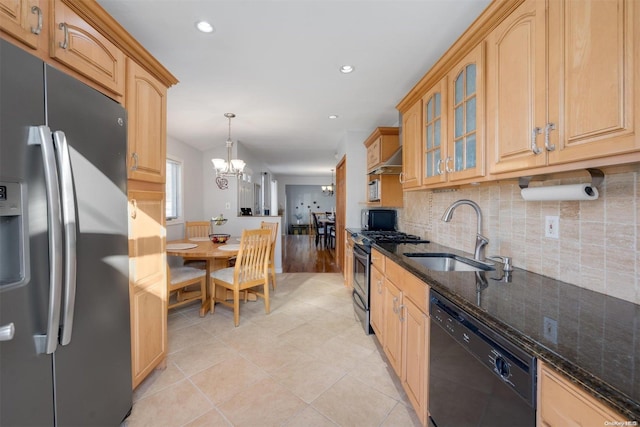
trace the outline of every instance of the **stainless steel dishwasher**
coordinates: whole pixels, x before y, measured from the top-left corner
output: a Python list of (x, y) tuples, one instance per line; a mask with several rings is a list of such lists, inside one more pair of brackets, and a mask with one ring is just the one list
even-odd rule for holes
[(491, 426), (507, 426), (514, 427), (535, 426), (536, 416), (536, 359), (477, 319), (467, 313), (455, 303), (432, 290), (430, 294), (430, 313), (429, 402), (430, 425), (438, 427)]

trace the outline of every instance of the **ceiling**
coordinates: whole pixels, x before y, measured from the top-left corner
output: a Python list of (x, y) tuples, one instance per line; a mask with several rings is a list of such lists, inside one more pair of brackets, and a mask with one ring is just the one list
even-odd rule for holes
[[(335, 165), (339, 145), (349, 131), (370, 133), (377, 126), (395, 126), (398, 122), (397, 104), (481, 12), (490, 0), (97, 0), (103, 7), (180, 81), (168, 94), (168, 134), (173, 138), (203, 151), (217, 148), (224, 149), (228, 131), (226, 112), (236, 113), (231, 125), (232, 140), (239, 142), (276, 175), (329, 176)], [(216, 30), (208, 34), (197, 31), (194, 24), (200, 20), (208, 20)], [(345, 63), (356, 67), (352, 74), (341, 74), (338, 69)], [(328, 119), (331, 114), (339, 115), (337, 119)]]

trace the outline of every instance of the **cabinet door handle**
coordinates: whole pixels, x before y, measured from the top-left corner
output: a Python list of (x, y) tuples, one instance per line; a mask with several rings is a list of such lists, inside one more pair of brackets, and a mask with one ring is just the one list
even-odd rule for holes
[(394, 313), (398, 314), (398, 309), (397, 305), (398, 299), (399, 298), (395, 297), (393, 299), (392, 309)]
[(405, 310), (407, 305), (401, 304), (398, 311), (399, 319), (400, 322), (404, 322), (405, 318), (403, 315), (404, 308)]
[(441, 166), (444, 162), (444, 159), (439, 159), (436, 165), (436, 174), (438, 175), (442, 175), (442, 171)]
[(540, 127), (536, 127), (532, 130), (531, 141), (531, 151), (536, 155), (541, 153), (542, 151), (537, 145), (536, 143), (536, 139), (538, 134), (542, 133), (542, 129)]
[(547, 151), (554, 151), (555, 149), (555, 145), (550, 143), (550, 133), (551, 131), (556, 129), (556, 127), (554, 123), (547, 123), (545, 127), (545, 147)]
[(405, 173), (401, 172), (400, 171), (399, 178), (399, 182), (402, 184), (404, 184), (403, 175)]
[(31, 14), (32, 13), (37, 15), (37, 27), (31, 27), (31, 32), (34, 34), (39, 35), (41, 32), (43, 25), (43, 17), (41, 9), (37, 6), (32, 6), (31, 10)]
[(130, 203), (131, 203), (131, 208), (130, 215), (132, 219), (136, 219), (137, 215), (137, 201), (136, 199), (132, 199)]
[(454, 172), (449, 166), (449, 164), (453, 159), (449, 156), (444, 160), (445, 170), (448, 173), (452, 173)]
[(63, 42), (59, 42), (59, 47), (66, 50), (68, 47), (69, 36), (68, 31), (68, 27), (66, 23), (60, 23), (58, 27), (64, 32), (64, 37)]
[(136, 152), (133, 152), (131, 156), (133, 160), (133, 165), (132, 163), (131, 171), (136, 171), (138, 168), (138, 156)]

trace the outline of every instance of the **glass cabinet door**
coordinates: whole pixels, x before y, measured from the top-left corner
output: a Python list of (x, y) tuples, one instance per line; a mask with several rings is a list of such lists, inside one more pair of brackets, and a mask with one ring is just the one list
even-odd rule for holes
[(449, 180), (466, 179), (484, 175), (484, 138), (482, 122), (484, 122), (483, 95), (483, 43), (468, 54), (451, 73), (452, 78), (451, 97), (452, 133), (449, 148), (449, 152), (446, 158), (445, 165)]
[(459, 73), (455, 81), (454, 90), (454, 148), (453, 152), (454, 166), (454, 171), (459, 171), (474, 167), (476, 163), (476, 64), (469, 64)]
[(446, 174), (444, 162), (447, 154), (446, 139), (447, 132), (446, 127), (446, 76), (423, 97), (424, 131), (425, 131), (423, 145), (423, 184), (428, 184), (446, 181)]

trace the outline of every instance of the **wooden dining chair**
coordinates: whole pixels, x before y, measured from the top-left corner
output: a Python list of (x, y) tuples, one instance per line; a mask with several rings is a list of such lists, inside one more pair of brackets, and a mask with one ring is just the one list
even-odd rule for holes
[(269, 269), (271, 277), (271, 285), (274, 291), (276, 287), (275, 259), (275, 251), (276, 243), (278, 235), (278, 231), (279, 223), (275, 222), (269, 222), (261, 221), (261, 229), (267, 229), (271, 230), (271, 253), (269, 263)]
[[(271, 249), (271, 229), (257, 229), (253, 230), (243, 230), (240, 243), (240, 247), (237, 256), (235, 266), (211, 272), (212, 286), (210, 290), (211, 300), (211, 313), (214, 313), (216, 301), (234, 309), (234, 323), (237, 328), (239, 324), (239, 316), (240, 310), (239, 303), (241, 291), (245, 291), (244, 298), (246, 303), (248, 292), (264, 299), (265, 313), (270, 313), (269, 286), (269, 264)], [(233, 292), (233, 303), (227, 302), (225, 297), (216, 297), (216, 286), (220, 286)], [(262, 286), (262, 292), (256, 289)]]
[(209, 237), (210, 231), (210, 221), (189, 221), (191, 222), (186, 222), (185, 227), (185, 238), (202, 237)]
[[(191, 303), (196, 300), (200, 300), (202, 307), (206, 301), (206, 271), (201, 269), (187, 266), (171, 267), (167, 261), (167, 285), (168, 289), (167, 300), (168, 301), (167, 308), (170, 309)], [(172, 294), (175, 294), (175, 299), (172, 299)], [(196, 287), (198, 289), (189, 289)]]

